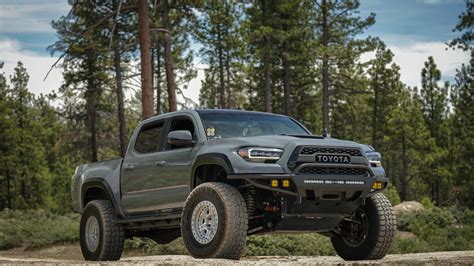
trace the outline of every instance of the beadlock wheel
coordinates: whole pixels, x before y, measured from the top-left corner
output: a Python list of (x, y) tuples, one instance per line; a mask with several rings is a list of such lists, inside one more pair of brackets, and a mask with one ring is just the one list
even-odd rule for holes
[(96, 251), (99, 244), (99, 223), (96, 217), (92, 216), (90, 216), (87, 220), (85, 230), (85, 238), (87, 247), (90, 252), (92, 252)]
[(193, 189), (186, 201), (183, 210), (181, 222), (181, 233), (186, 247), (192, 256), (198, 258), (216, 258), (239, 259), (244, 252), (248, 227), (248, 215), (245, 202), (239, 191), (234, 187), (227, 184), (215, 182), (208, 182), (200, 185)]
[(195, 207), (192, 215), (191, 222), (191, 226), (193, 235), (197, 242), (201, 244), (207, 244), (212, 241), (217, 231), (219, 219), (216, 207), (209, 201), (202, 201)]

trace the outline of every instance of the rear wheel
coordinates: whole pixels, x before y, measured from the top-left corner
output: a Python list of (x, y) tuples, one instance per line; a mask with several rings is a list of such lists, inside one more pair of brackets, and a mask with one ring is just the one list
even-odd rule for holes
[(82, 253), (85, 259), (89, 261), (119, 260), (123, 251), (124, 239), (124, 230), (122, 226), (113, 222), (114, 216), (114, 210), (110, 201), (104, 200), (95, 200), (88, 203), (84, 209), (80, 223), (80, 244)]
[(385, 195), (379, 193), (367, 198), (365, 205), (356, 210), (352, 216), (344, 220), (339, 226), (340, 234), (331, 238), (333, 246), (339, 256), (346, 260), (371, 260), (383, 258), (387, 253), (393, 241), (396, 228), (396, 221), (391, 204)]
[(248, 215), (244, 199), (237, 189), (224, 183), (211, 182), (199, 185), (191, 192), (186, 201), (183, 211), (181, 223), (182, 237), (187, 248), (193, 257), (202, 258), (216, 258), (239, 259), (244, 251), (246, 240), (248, 225)]

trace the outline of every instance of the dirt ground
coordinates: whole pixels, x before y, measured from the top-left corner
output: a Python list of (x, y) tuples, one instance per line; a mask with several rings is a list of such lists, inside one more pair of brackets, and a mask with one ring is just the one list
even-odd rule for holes
[[(474, 251), (455, 251), (453, 252), (419, 253), (417, 254), (389, 255), (382, 260), (374, 261), (369, 261), (347, 262), (336, 256), (319, 256), (315, 257), (295, 256), (281, 256), (247, 257), (243, 258), (239, 261), (235, 261), (216, 259), (209, 259), (203, 260), (181, 255), (141, 256), (140, 254), (126, 253), (119, 262), (100, 263), (100, 265), (112, 264), (125, 265), (123, 264), (170, 265), (266, 265), (313, 265), (322, 264), (327, 265), (356, 264), (368, 264), (417, 265), (421, 264), (438, 265), (454, 264), (461, 265), (474, 265)], [(69, 265), (82, 264), (86, 263), (83, 259), (78, 245), (65, 245), (33, 250), (16, 249), (5, 251), (0, 251), (0, 264), (65, 264)]]

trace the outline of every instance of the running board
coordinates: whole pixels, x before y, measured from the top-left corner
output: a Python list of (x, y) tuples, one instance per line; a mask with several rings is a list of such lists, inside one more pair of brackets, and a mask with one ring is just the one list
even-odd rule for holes
[(122, 224), (136, 223), (153, 221), (164, 220), (176, 219), (181, 218), (181, 213), (177, 213), (175, 214), (157, 215), (137, 216), (129, 218), (125, 218), (117, 219), (113, 222), (115, 223)]

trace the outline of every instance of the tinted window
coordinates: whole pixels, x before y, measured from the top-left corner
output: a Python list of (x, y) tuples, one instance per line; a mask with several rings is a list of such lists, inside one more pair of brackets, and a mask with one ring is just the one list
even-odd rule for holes
[[(176, 118), (172, 121), (169, 132), (180, 130), (186, 130), (190, 131), (190, 132), (193, 137), (194, 140), (195, 138), (195, 128), (193, 123), (191, 119), (182, 117), (184, 118)], [(167, 149), (169, 149), (182, 148), (179, 146), (175, 146), (168, 143), (167, 144)]]
[(141, 153), (146, 153), (158, 151), (158, 148), (160, 141), (164, 122), (160, 122), (158, 123), (144, 126), (138, 136), (137, 140), (135, 144), (135, 150)]
[(201, 119), (203, 123), (206, 134), (208, 138), (224, 138), (247, 137), (266, 135), (309, 135), (309, 133), (297, 123), (288, 117), (268, 114), (248, 113), (243, 113), (234, 112), (230, 113), (200, 113)]

